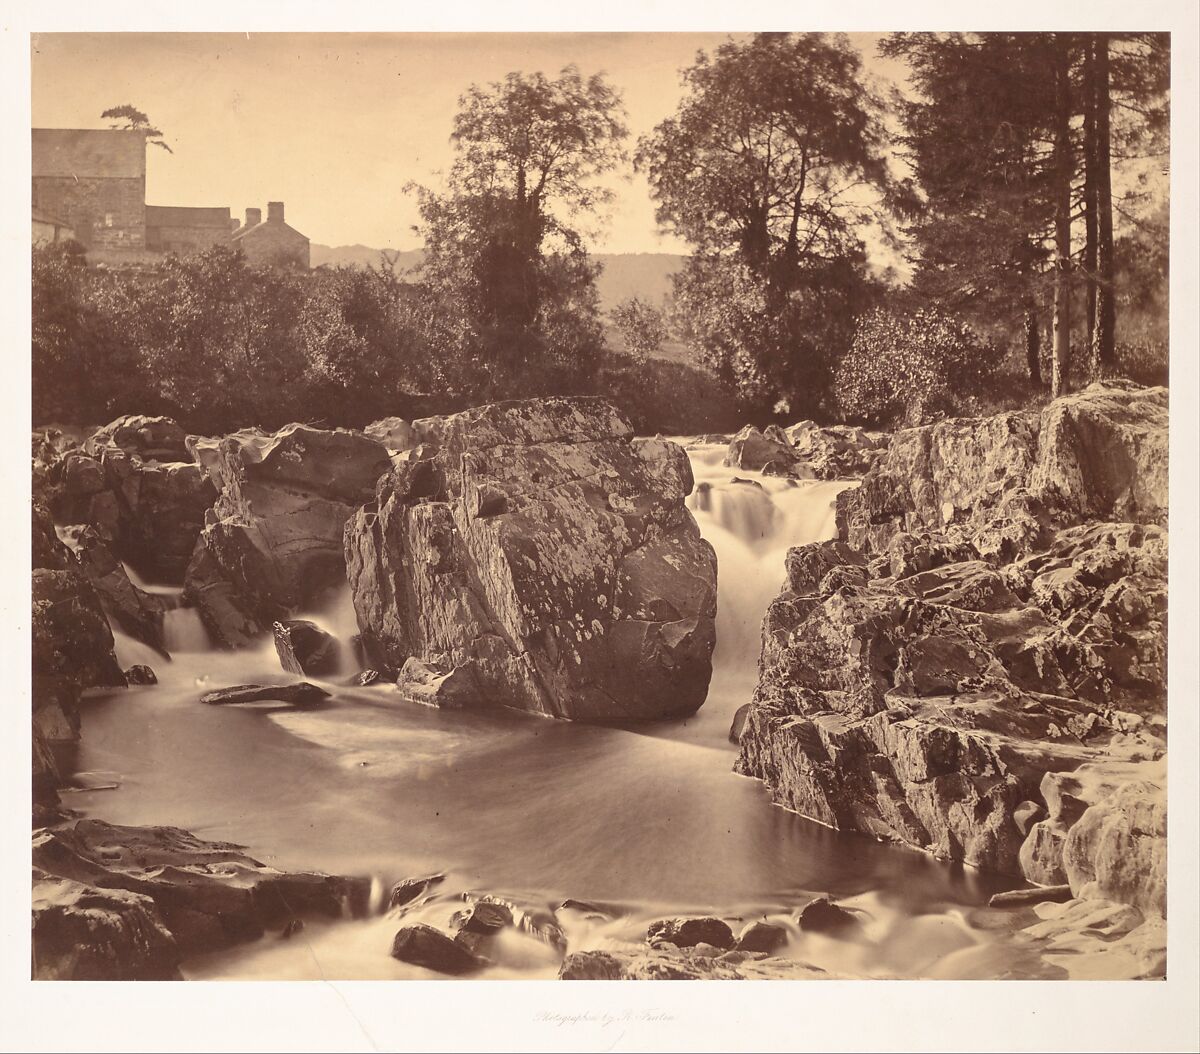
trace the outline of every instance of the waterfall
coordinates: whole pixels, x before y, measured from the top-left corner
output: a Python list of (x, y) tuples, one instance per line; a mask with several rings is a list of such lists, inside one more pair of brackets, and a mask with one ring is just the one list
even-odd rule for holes
[(164, 617), (164, 643), (169, 654), (206, 652), (211, 649), (210, 638), (195, 608), (179, 606), (166, 611)]

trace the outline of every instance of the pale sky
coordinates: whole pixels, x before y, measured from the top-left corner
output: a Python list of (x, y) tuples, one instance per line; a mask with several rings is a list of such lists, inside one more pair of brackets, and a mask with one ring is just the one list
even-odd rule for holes
[[(158, 205), (227, 206), (239, 218), (247, 207), (283, 199), (289, 223), (320, 244), (415, 248), (416, 201), (402, 190), (408, 180), (435, 186), (453, 158), (449, 135), (458, 97), (471, 84), (498, 80), (511, 71), (554, 73), (571, 62), (586, 76), (602, 70), (623, 93), (631, 133), (628, 146), (674, 110), (680, 97), (678, 70), (691, 63), (698, 49), (712, 50), (727, 34), (574, 33), (570, 34), (34, 34), (32, 49), (32, 123), (34, 127), (106, 127), (100, 112), (127, 102), (148, 114), (175, 151), (148, 148), (147, 202)], [(686, 245), (658, 231), (646, 182), (630, 168), (609, 180), (617, 197), (608, 226), (592, 249), (613, 252), (688, 252)], [(874, 75), (890, 80), (900, 71), (873, 55), (877, 34), (852, 35)]]

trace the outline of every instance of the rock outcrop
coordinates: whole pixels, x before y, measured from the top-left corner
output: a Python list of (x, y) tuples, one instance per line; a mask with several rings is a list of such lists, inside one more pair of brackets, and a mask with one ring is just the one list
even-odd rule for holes
[(692, 488), (690, 465), (682, 448), (664, 440), (635, 440), (627, 422), (603, 400), (576, 398), (499, 403), (447, 417), (436, 428), (421, 426), (428, 439), (380, 481), (375, 501), (355, 514), (345, 528), (346, 564), (363, 641), (373, 667), (399, 671), (412, 656), (440, 675), (468, 668), (477, 686), (477, 705), (501, 705), (564, 718), (596, 721), (663, 717), (690, 713), (700, 706), (708, 688), (714, 639), (716, 561), (683, 500)]
[(213, 639), (229, 648), (243, 646), (344, 579), (343, 527), (356, 508), (374, 497), (377, 480), (391, 465), (386, 448), (362, 433), (338, 429), (329, 431), (294, 423), (272, 434), (250, 428), (219, 439), (188, 438), (190, 452), (218, 493), (186, 572), (185, 595), (198, 609)]
[(240, 845), (204, 841), (178, 828), (118, 826), (91, 819), (33, 833), (34, 895), (33, 936), (34, 977), (50, 979), (174, 979), (181, 957), (259, 938), (270, 928), (284, 927), (297, 917), (314, 916), (333, 918), (362, 916), (368, 908), (369, 881), (304, 872), (280, 872), (250, 857)]
[(82, 688), (125, 686), (124, 677), (113, 650), (113, 636), (97, 595), (80, 570), (35, 569), (32, 573), (32, 634), (33, 670), (35, 675), (71, 678)]
[(921, 847), (941, 857), (1051, 885), (1069, 883), (1076, 896), (1119, 900), (1151, 913), (1164, 910), (1165, 801), (1160, 780), (1129, 783), (1132, 773), (1160, 764), (1165, 753), (1166, 531), (1166, 391), (1118, 384), (1092, 387), (1056, 401), (1042, 411), (946, 422), (898, 433), (860, 486), (838, 495), (839, 539), (789, 551), (786, 583), (764, 618), (758, 686), (740, 731), (737, 771), (764, 780), (775, 801), (823, 823)]

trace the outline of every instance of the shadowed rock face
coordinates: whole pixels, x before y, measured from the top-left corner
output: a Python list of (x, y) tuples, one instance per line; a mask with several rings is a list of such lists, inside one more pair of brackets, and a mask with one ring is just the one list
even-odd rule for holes
[[(737, 771), (764, 780), (775, 801), (830, 826), (905, 842), (941, 856), (1046, 884), (1069, 883), (1075, 894), (1128, 902), (1150, 912), (1163, 911), (1163, 781), (1153, 773), (1164, 754), (1167, 535), (1164, 527), (1166, 504), (1166, 390), (1097, 385), (1059, 400), (1042, 411), (944, 423), (899, 433), (859, 488), (839, 495), (839, 539), (789, 551), (785, 587), (764, 618), (758, 685), (740, 732)], [(1112, 797), (1115, 788), (1144, 776), (1144, 781)]]
[(213, 638), (227, 646), (240, 647), (324, 591), (344, 578), (342, 538), (344, 524), (355, 508), (373, 497), (377, 480), (391, 465), (385, 448), (361, 433), (344, 430), (325, 431), (294, 423), (270, 435), (250, 428), (219, 439), (189, 438), (191, 452), (219, 493), (188, 568), (185, 593), (200, 611)]
[(346, 564), (365, 645), (373, 662), (397, 671), (411, 656), (444, 673), (470, 666), (482, 704), (502, 705), (564, 718), (597, 721), (688, 714), (701, 706), (708, 688), (714, 635), (716, 560), (683, 502), (692, 487), (691, 467), (682, 448), (663, 440), (635, 440), (627, 422), (604, 401), (578, 398), (499, 403), (447, 417), (424, 443), (380, 482), (376, 502), (358, 512), (346, 525)]

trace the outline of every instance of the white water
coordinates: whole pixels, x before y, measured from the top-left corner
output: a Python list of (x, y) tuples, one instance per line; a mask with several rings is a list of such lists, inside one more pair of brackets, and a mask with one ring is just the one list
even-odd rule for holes
[[(561, 912), (571, 951), (637, 941), (649, 919), (669, 913), (718, 913), (734, 922), (766, 916), (790, 928), (790, 954), (827, 969), (859, 976), (987, 976), (1035, 970), (1006, 938), (1006, 919), (978, 906), (997, 885), (916, 853), (829, 831), (773, 806), (760, 784), (731, 774), (736, 750), (727, 740), (730, 719), (753, 693), (762, 614), (780, 586), (787, 547), (833, 536), (833, 500), (846, 483), (789, 483), (723, 467), (720, 446), (690, 450), (698, 485), (688, 502), (719, 559), (718, 641), (709, 698), (689, 720), (601, 729), (511, 713), (443, 712), (406, 703), (386, 684), (362, 689), (325, 681), (334, 698), (320, 710), (298, 711), (268, 703), (247, 707), (203, 707), (198, 694), (227, 684), (287, 682), (269, 637), (257, 649), (236, 653), (177, 648), (170, 664), (120, 636), (121, 662), (145, 661), (157, 671), (160, 684), (92, 698), (75, 767), (119, 784), (116, 790), (80, 792), (70, 804), (114, 822), (174, 824), (208, 837), (238, 841), (275, 866), (371, 876), (379, 890), (408, 875), (447, 869), (441, 897), (406, 917), (444, 926), (463, 889), (493, 892), (548, 910), (567, 897), (606, 904), (609, 920)], [(357, 922), (307, 925), (302, 940), (265, 940), (188, 963), (189, 977), (430, 977), (388, 957), (397, 919), (381, 916)], [(866, 925), (850, 940), (802, 934), (790, 920), (796, 909), (823, 891), (864, 912)], [(531, 938), (509, 935), (486, 977), (553, 977), (559, 959)], [(307, 617), (347, 642), (358, 627), (344, 589)], [(191, 613), (172, 620), (172, 639), (201, 645)], [(762, 487), (730, 482), (734, 475), (756, 479)]]

